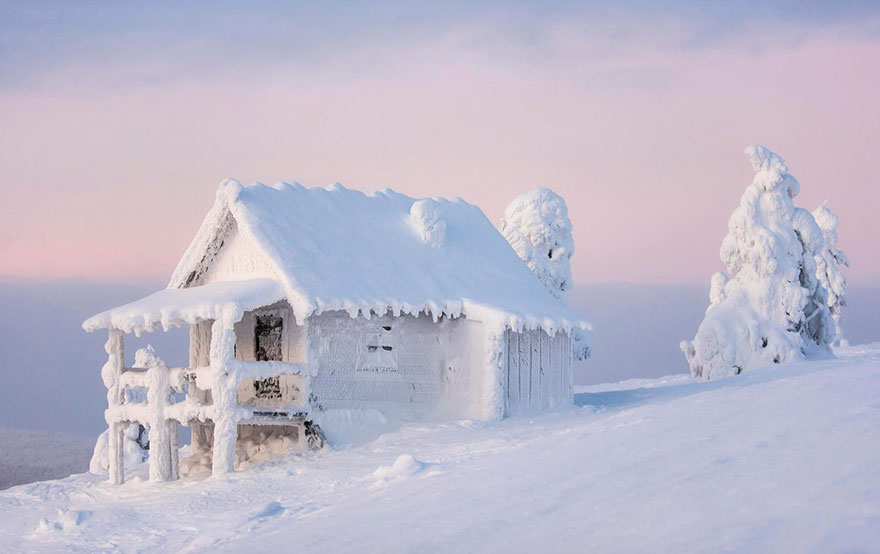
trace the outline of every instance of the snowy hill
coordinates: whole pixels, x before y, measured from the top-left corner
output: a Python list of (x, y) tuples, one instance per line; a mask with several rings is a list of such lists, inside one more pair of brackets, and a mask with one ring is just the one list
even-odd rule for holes
[(574, 409), (533, 418), (517, 418), (489, 424), (470, 422), (409, 425), (361, 445), (268, 463), (224, 479), (154, 483), (135, 478), (118, 488), (96, 476), (78, 475), (57, 481), (24, 485), (0, 492), (0, 551), (163, 551), (212, 552), (309, 550), (316, 547), (328, 552), (555, 552), (710, 551), (785, 552), (871, 551), (880, 541), (880, 343), (838, 352), (840, 358), (761, 369), (730, 379), (704, 383), (680, 376), (582, 388)]

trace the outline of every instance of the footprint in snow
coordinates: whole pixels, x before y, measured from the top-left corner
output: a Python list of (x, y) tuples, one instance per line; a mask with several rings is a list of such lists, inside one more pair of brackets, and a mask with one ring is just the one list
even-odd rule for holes
[(62, 509), (58, 511), (58, 515), (53, 521), (46, 518), (40, 520), (35, 531), (36, 534), (42, 534), (54, 532), (60, 532), (67, 533), (79, 526), (92, 515), (92, 512), (87, 510), (70, 510)]
[(285, 508), (278, 502), (274, 501), (266, 504), (260, 511), (253, 515), (250, 519), (253, 520), (266, 518), (275, 516), (279, 515), (285, 511)]

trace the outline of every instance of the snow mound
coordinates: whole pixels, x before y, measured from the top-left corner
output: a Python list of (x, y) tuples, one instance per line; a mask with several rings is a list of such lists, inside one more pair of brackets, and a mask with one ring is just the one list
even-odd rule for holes
[(329, 443), (335, 446), (364, 444), (375, 439), (381, 435), (397, 426), (396, 422), (390, 421), (386, 415), (376, 409), (327, 409), (320, 411), (316, 411), (310, 415), (312, 422), (318, 425)]
[(373, 472), (373, 476), (379, 478), (371, 487), (379, 487), (389, 482), (403, 478), (413, 477), (426, 471), (430, 465), (417, 459), (410, 454), (400, 454), (390, 466), (381, 466)]
[(414, 202), (410, 210), (410, 221), (424, 243), (434, 247), (439, 247), (443, 246), (446, 238), (446, 222), (442, 216), (440, 203), (432, 199), (425, 199)]
[(67, 533), (77, 528), (92, 515), (92, 511), (82, 510), (76, 510), (60, 509), (56, 518), (51, 520), (44, 518), (40, 520), (34, 534), (58, 533), (56, 532)]

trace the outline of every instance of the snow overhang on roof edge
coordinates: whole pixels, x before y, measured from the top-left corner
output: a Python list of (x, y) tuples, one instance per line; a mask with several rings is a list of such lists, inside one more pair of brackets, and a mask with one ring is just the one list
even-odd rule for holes
[[(220, 320), (230, 327), (242, 318), (245, 311), (256, 309), (290, 297), (279, 282), (269, 279), (250, 279), (252, 280), (221, 282), (181, 289), (165, 289), (133, 302), (100, 313), (86, 320), (82, 327), (88, 331), (111, 328), (130, 333), (151, 332), (157, 328), (168, 329), (207, 320)], [(466, 300), (448, 301), (440, 303), (429, 301), (419, 305), (390, 301), (358, 301), (339, 299), (330, 302), (317, 301), (306, 309), (294, 307), (296, 320), (302, 324), (308, 317), (330, 311), (345, 311), (353, 318), (361, 316), (368, 319), (390, 313), (394, 316), (428, 314), (436, 321), (442, 317), (462, 317), (483, 323), (497, 330), (510, 329), (516, 331), (541, 328), (551, 334), (561, 330), (567, 332), (574, 328), (592, 330), (590, 323), (570, 312), (563, 317), (539, 317), (516, 314)]]
[(127, 333), (133, 332), (137, 334), (153, 331), (157, 327), (167, 330), (171, 328), (208, 320), (221, 320), (229, 328), (242, 318), (244, 312), (274, 303), (285, 298), (285, 291), (281, 284), (271, 279), (249, 279), (251, 280), (221, 282), (181, 289), (164, 289), (141, 299), (100, 313), (86, 320), (82, 325), (85, 331), (94, 331), (100, 329), (117, 329)]

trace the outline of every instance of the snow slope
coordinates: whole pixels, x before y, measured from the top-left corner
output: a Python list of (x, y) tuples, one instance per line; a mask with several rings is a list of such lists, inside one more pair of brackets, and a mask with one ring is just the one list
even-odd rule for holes
[(705, 383), (681, 376), (583, 388), (576, 398), (579, 407), (534, 418), (509, 419), (499, 422), (408, 425), (365, 444), (267, 463), (226, 479), (152, 483), (136, 478), (117, 488), (90, 474), (21, 486), (0, 493), (0, 552), (100, 551), (271, 552), (321, 548), (321, 552), (601, 552), (664, 551), (815, 552), (876, 550), (880, 539), (880, 343), (839, 351), (840, 358), (759, 369), (738, 377)]

